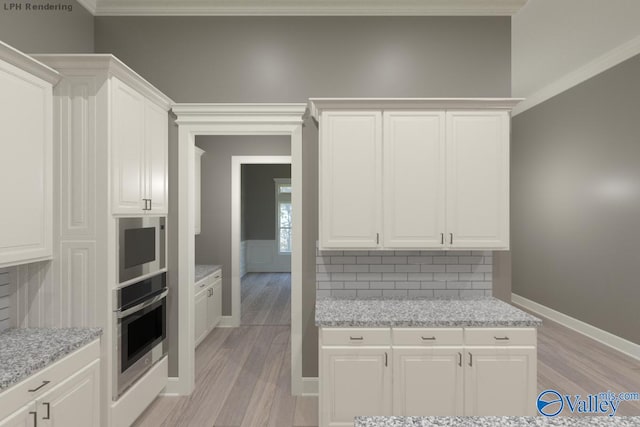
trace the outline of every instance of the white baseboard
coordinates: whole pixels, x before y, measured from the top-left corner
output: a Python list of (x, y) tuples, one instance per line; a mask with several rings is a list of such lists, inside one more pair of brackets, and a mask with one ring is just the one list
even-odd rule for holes
[(302, 380), (303, 389), (302, 390), (302, 396), (318, 396), (319, 392), (319, 379), (316, 377), (303, 377)]
[(239, 326), (233, 316), (222, 316), (220, 321), (217, 326), (217, 327), (222, 328), (230, 328), (237, 327)]
[(566, 327), (584, 335), (633, 358), (640, 360), (640, 345), (634, 343), (584, 322), (547, 307), (516, 294), (512, 294), (512, 303), (520, 306), (540, 315), (548, 318)]
[(167, 384), (165, 388), (160, 394), (160, 396), (168, 396), (172, 397), (179, 396), (181, 395), (179, 387), (179, 378), (177, 377), (169, 377), (167, 380)]

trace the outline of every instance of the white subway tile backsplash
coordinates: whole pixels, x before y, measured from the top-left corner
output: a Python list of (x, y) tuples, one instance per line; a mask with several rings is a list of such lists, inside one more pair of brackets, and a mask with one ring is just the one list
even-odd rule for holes
[(377, 251), (317, 251), (317, 285), (318, 295), (350, 296), (399, 296), (457, 296), (492, 295), (492, 251), (420, 251), (416, 250), (396, 251), (385, 250)]

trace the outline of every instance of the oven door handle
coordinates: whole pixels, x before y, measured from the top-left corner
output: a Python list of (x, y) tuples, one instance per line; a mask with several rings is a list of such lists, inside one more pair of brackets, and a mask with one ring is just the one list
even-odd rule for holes
[(141, 303), (128, 309), (123, 311), (121, 310), (116, 310), (115, 313), (117, 318), (120, 319), (124, 318), (145, 308), (163, 299), (167, 296), (169, 290), (166, 288), (163, 292), (157, 295), (151, 299)]

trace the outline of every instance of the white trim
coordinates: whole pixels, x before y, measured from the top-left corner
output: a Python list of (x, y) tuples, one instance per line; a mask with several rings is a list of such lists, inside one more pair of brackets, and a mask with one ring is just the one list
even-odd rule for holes
[(181, 16), (202, 15), (225, 16), (243, 15), (252, 16), (260, 15), (273, 16), (397, 16), (512, 16), (522, 8), (527, 0), (379, 0), (375, 2), (364, 2), (357, 0), (328, 1), (324, 0), (307, 1), (283, 0), (236, 0), (232, 1), (212, 0), (205, 1), (201, 0), (83, 0), (91, 12), (92, 2), (97, 2), (97, 9), (93, 14), (99, 16), (138, 15), (147, 16)]
[(97, 6), (98, 0), (78, 0), (76, 1), (91, 13), (91, 14), (95, 16), (97, 12)]
[(163, 390), (159, 395), (161, 396), (172, 397), (176, 397), (180, 395), (179, 390), (179, 378), (175, 377), (168, 377), (166, 386)]
[(232, 316), (222, 316), (217, 326), (219, 328), (229, 328), (236, 327), (236, 325), (234, 325)]
[(566, 327), (584, 335), (633, 358), (640, 360), (640, 345), (634, 343), (625, 339), (574, 318), (523, 297), (516, 294), (512, 294), (512, 303), (520, 306), (531, 311), (536, 314), (546, 317)]
[(244, 164), (291, 164), (292, 161), (291, 156), (232, 156), (231, 178), (232, 186), (231, 198), (232, 202), (231, 212), (232, 224), (231, 232), (232, 236), (232, 322), (235, 326), (240, 326), (241, 320), (241, 285), (240, 262), (241, 238), (241, 166)]
[(319, 377), (303, 377), (302, 381), (303, 387), (302, 396), (319, 396)]
[(24, 53), (1, 41), (0, 42), (0, 59), (17, 67), (55, 86), (62, 76), (57, 71), (37, 60), (31, 56)]
[(510, 110), (524, 100), (520, 98), (309, 98), (309, 108), (311, 116), (318, 120), (321, 112), (326, 109), (335, 110), (356, 110), (379, 109), (409, 109), (413, 110), (444, 109), (454, 109), (458, 110), (463, 109), (491, 109)]
[[(283, 135), (291, 137), (292, 196), (293, 210), (302, 212), (302, 117), (306, 109), (306, 104), (176, 104), (173, 109), (179, 126), (179, 180), (178, 191), (179, 213), (179, 283), (194, 283), (195, 245), (193, 208), (195, 199), (194, 163), (195, 135)], [(302, 248), (302, 215), (296, 215), (293, 220), (293, 236), (291, 304), (292, 393), (299, 396), (302, 392), (302, 253), (295, 248)], [(179, 290), (179, 394), (188, 396), (193, 390), (195, 382), (194, 293), (193, 286), (182, 286)], [(239, 324), (239, 318), (234, 318), (232, 311), (232, 316), (223, 316), (221, 326), (231, 326)], [(239, 264), (237, 269), (232, 268), (232, 280), (239, 272)], [(237, 258), (239, 251), (238, 246), (232, 256)], [(239, 306), (238, 297), (233, 306)]]
[(513, 116), (517, 115), (549, 99), (578, 85), (640, 53), (640, 36), (635, 38), (617, 47), (569, 73), (548, 85), (528, 96), (526, 100), (513, 109)]

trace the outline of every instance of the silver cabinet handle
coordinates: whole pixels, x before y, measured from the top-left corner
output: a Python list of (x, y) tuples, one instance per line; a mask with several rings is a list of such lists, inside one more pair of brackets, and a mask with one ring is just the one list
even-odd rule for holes
[(42, 404), (46, 406), (47, 413), (45, 417), (43, 417), (43, 420), (49, 420), (50, 418), (50, 403), (46, 402), (42, 402), (44, 403)]
[(458, 366), (461, 367), (462, 365), (462, 353), (460, 352), (458, 352), (459, 359), (458, 360)]
[(450, 244), (453, 244), (453, 233), (449, 233), (450, 235)]
[(41, 385), (34, 389), (30, 389), (27, 391), (31, 393), (36, 392), (50, 383), (50, 381), (43, 381)]
[(147, 210), (152, 210), (152, 199), (148, 199), (149, 201), (149, 209)]
[(380, 243), (379, 234), (380, 233), (376, 233), (376, 244), (379, 244)]
[(472, 367), (473, 365), (472, 366), (473, 362), (473, 358), (472, 353), (469, 353), (469, 366)]
[(430, 340), (436, 340), (436, 337), (435, 336), (429, 337), (427, 337), (421, 336), (421, 339), (425, 341)]
[(388, 365), (388, 355), (386, 351), (385, 353), (385, 367), (389, 366)]
[(37, 427), (37, 412), (30, 412), (28, 413), (34, 416), (34, 427)]
[(508, 341), (509, 339), (509, 337), (507, 336), (502, 337), (498, 337), (494, 336), (495, 341), (496, 340), (503, 341)]
[(364, 339), (363, 336), (357, 337), (350, 336), (350, 340), (355, 341), (360, 341)]
[(441, 243), (443, 246), (444, 242), (444, 233), (441, 233)]

